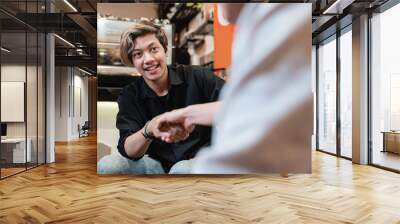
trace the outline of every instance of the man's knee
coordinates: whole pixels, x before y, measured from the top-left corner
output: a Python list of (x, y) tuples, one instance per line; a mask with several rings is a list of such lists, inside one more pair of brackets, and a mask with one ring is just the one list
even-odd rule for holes
[(97, 170), (98, 174), (119, 174), (126, 173), (126, 172), (129, 168), (129, 163), (126, 158), (122, 157), (118, 152), (116, 152), (109, 155), (105, 156), (100, 160), (97, 163)]
[(97, 172), (100, 174), (163, 174), (164, 170), (159, 162), (151, 158), (146, 155), (141, 159), (136, 161), (128, 159), (124, 157), (117, 152), (102, 158), (97, 164)]
[(179, 162), (172, 166), (169, 172), (169, 174), (189, 174), (191, 173), (192, 161), (193, 160), (183, 160)]

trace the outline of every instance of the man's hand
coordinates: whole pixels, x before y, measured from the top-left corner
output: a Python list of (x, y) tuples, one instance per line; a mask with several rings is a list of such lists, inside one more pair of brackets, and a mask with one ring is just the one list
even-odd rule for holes
[(202, 104), (192, 105), (184, 108), (171, 111), (160, 115), (154, 118), (148, 125), (148, 130), (152, 132), (155, 137), (159, 138), (164, 141), (170, 143), (181, 141), (187, 138), (194, 129), (195, 125), (212, 125), (215, 115), (219, 107), (220, 102), (211, 102)]
[(185, 115), (184, 109), (173, 110), (173, 111), (162, 114), (156, 117), (150, 122), (149, 127), (151, 127), (152, 132), (155, 137), (159, 138), (164, 141), (170, 143), (178, 142), (186, 139), (189, 135), (194, 129), (194, 125)]

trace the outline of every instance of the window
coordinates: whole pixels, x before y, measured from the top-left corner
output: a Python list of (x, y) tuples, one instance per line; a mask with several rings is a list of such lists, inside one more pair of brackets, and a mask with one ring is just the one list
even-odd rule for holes
[[(45, 163), (45, 60), (46, 56), (45, 47), (45, 34), (25, 24), (11, 15), (0, 12), (1, 19), (9, 22), (1, 24), (0, 35), (0, 45), (1, 49), (0, 66), (0, 76), (2, 97), (13, 95), (15, 100), (14, 102), (8, 101), (8, 106), (4, 100), (0, 106), (1, 114), (8, 115), (1, 118), (2, 127), (5, 127), (2, 134), (2, 140), (0, 146), (0, 178), (4, 178), (11, 175), (18, 173)], [(13, 8), (20, 17), (27, 13), (38, 13), (42, 12), (41, 6), (45, 4), (45, 1), (23, 2), (8, 1), (6, 2), (1, 1), (0, 7), (8, 7)], [(10, 108), (19, 108), (14, 110)]]
[(336, 41), (334, 36), (331, 41), (319, 45), (318, 52), (318, 122), (318, 149), (328, 152), (332, 153), (336, 153)]
[(400, 20), (400, 6), (399, 4), (381, 13), (374, 14), (371, 20), (371, 38), (372, 42), (371, 57), (372, 61), (371, 82), (371, 112), (372, 162), (373, 164), (397, 170), (400, 170), (400, 77), (400, 64), (398, 60), (400, 49), (400, 32), (398, 28), (398, 23)]
[(347, 32), (343, 33), (340, 37), (340, 123), (341, 121), (340, 128), (340, 154), (345, 157), (352, 158), (352, 37), (351, 26), (350, 28)]

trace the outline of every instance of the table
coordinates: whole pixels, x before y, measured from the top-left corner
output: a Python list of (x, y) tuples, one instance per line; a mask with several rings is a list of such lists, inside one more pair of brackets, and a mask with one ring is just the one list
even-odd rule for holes
[[(27, 138), (25, 143), (25, 138), (7, 138), (5, 139), (1, 139), (1, 155), (2, 159), (6, 161), (6, 163), (22, 163), (31, 162), (31, 145), (32, 143), (30, 138)], [(26, 142), (28, 143), (25, 152), (25, 146)]]
[(390, 152), (400, 154), (400, 131), (384, 131), (380, 132), (383, 133), (383, 152)]

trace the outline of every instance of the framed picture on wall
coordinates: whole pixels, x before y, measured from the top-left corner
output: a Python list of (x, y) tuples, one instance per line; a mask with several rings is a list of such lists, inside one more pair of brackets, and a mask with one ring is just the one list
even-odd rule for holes
[(17, 82), (19, 81), (12, 82), (2, 81), (1, 84), (1, 122), (24, 122), (24, 117), (25, 87), (25, 82)]

